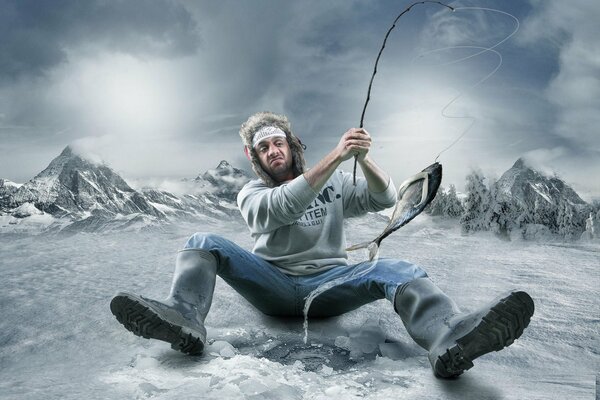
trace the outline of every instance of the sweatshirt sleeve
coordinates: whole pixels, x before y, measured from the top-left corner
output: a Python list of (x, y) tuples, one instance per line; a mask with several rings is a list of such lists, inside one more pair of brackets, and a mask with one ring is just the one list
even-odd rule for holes
[(395, 185), (390, 177), (388, 185), (384, 191), (380, 192), (371, 192), (368, 188), (368, 184), (365, 178), (357, 178), (356, 186), (354, 186), (352, 174), (346, 172), (342, 172), (343, 188), (344, 210), (344, 217), (350, 217), (359, 216), (369, 212), (374, 212), (383, 210), (394, 206), (397, 200), (397, 195)]
[(256, 180), (250, 182), (242, 188), (237, 198), (237, 203), (243, 217), (252, 233), (264, 233), (272, 231), (282, 226), (289, 225), (296, 221), (305, 213), (308, 206), (313, 202), (317, 195), (302, 174), (288, 183), (274, 188), (267, 187), (263, 182)]

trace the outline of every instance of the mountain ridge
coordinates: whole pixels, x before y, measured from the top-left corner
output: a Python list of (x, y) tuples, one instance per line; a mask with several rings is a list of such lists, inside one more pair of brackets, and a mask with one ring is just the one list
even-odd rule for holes
[(117, 173), (106, 164), (89, 160), (73, 151), (68, 145), (48, 166), (29, 181), (17, 187), (13, 185), (0, 185), (0, 215), (7, 214), (10, 220), (7, 225), (18, 225), (31, 216), (48, 215), (54, 218), (49, 230), (96, 231), (123, 226), (131, 226), (134, 219), (140, 227), (172, 222), (180, 218), (212, 218), (217, 219), (237, 217), (239, 213), (231, 203), (235, 201), (235, 197), (243, 184), (250, 180), (248, 173), (232, 166), (225, 160), (221, 161), (216, 169), (209, 170), (194, 179), (202, 193), (191, 193), (178, 196), (163, 190), (147, 188), (138, 191), (133, 188)]
[[(149, 226), (158, 226), (182, 220), (208, 219), (216, 221), (241, 217), (236, 204), (236, 196), (242, 186), (253, 178), (246, 170), (235, 168), (225, 160), (220, 161), (216, 168), (200, 173), (193, 179), (182, 179), (188, 192), (174, 194), (170, 191), (146, 186), (137, 191), (105, 163), (92, 161), (74, 152), (68, 145), (48, 166), (25, 184), (17, 184), (0, 178), (0, 231), (8, 226), (25, 225), (28, 220), (40, 222), (49, 231), (97, 231), (136, 227), (143, 229)], [(519, 158), (501, 177), (495, 184), (498, 200), (515, 201), (524, 207), (532, 210), (537, 209), (539, 203), (544, 202), (555, 208), (565, 202), (580, 210), (588, 204), (567, 184), (557, 176), (547, 176), (529, 166), (523, 158)]]

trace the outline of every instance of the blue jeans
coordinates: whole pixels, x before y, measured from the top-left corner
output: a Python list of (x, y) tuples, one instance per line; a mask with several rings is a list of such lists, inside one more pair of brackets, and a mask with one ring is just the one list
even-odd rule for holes
[[(217, 261), (217, 274), (235, 290), (263, 313), (272, 316), (302, 316), (306, 296), (321, 284), (343, 276), (347, 276), (357, 269), (361, 272), (373, 265), (370, 261), (348, 266), (342, 265), (325, 271), (303, 276), (287, 275), (270, 263), (226, 239), (214, 234), (196, 233), (189, 239), (184, 248), (204, 249), (214, 255)], [(378, 259), (373, 269), (366, 274), (351, 279), (322, 293), (314, 299), (310, 307), (309, 317), (326, 317), (339, 315), (348, 312), (368, 303), (386, 298), (394, 305), (395, 294), (399, 286), (418, 278), (427, 277), (426, 271), (415, 265), (404, 261), (390, 259)]]

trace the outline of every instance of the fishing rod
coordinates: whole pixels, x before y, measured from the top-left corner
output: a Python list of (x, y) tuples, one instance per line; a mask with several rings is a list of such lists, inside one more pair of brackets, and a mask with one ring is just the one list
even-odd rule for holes
[[(363, 128), (365, 112), (370, 99), (370, 95), (374, 78), (377, 72), (377, 66), (386, 44), (388, 38), (392, 30), (395, 28), (396, 24), (401, 17), (412, 9), (412, 7), (418, 4), (433, 3), (438, 4), (451, 10), (452, 12), (456, 9), (448, 5), (439, 1), (427, 0), (422, 1), (414, 2), (397, 16), (392, 25), (387, 32), (385, 36), (377, 57), (375, 63), (373, 72), (369, 83), (366, 100), (361, 114), (360, 124), (359, 127)], [(356, 173), (357, 167), (358, 155), (355, 155), (354, 159), (353, 176), (353, 183), (356, 187)]]

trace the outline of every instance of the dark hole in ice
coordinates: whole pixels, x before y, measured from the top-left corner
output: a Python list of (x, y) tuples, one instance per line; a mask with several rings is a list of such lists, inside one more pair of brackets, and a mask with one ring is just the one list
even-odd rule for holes
[[(321, 370), (323, 366), (329, 367), (336, 371), (341, 371), (346, 370), (356, 365), (359, 360), (351, 359), (349, 352), (336, 346), (322, 345), (308, 345), (293, 343), (283, 343), (264, 352), (260, 356), (264, 357), (271, 361), (278, 362), (285, 365), (291, 365), (298, 361), (302, 362), (303, 367), (307, 371), (316, 371)], [(375, 359), (376, 354), (364, 355), (370, 359)], [(362, 357), (360, 361), (365, 360)]]

